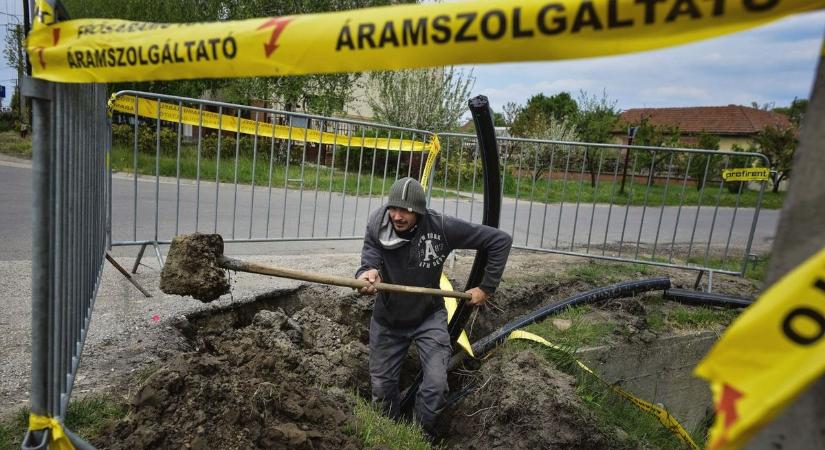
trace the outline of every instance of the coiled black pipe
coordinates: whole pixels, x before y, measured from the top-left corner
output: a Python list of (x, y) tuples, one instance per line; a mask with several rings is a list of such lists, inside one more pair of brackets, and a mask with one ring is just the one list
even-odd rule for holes
[(744, 298), (727, 296), (691, 290), (673, 288), (665, 291), (664, 298), (686, 304), (693, 305), (704, 305), (730, 307), (746, 308), (752, 304), (754, 300)]
[(506, 339), (511, 332), (541, 320), (554, 313), (571, 306), (592, 302), (635, 295), (642, 292), (657, 290), (667, 290), (671, 286), (669, 278), (664, 277), (645, 280), (628, 281), (577, 294), (559, 303), (545, 306), (504, 325), (487, 336), (475, 342), (472, 346), (473, 352), (477, 358), (481, 358), (489, 351)]

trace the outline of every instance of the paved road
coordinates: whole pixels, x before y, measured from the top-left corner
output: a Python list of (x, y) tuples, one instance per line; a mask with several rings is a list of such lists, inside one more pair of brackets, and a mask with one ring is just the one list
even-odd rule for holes
[[(160, 179), (157, 183), (154, 177), (140, 177), (137, 182), (130, 175), (116, 175), (113, 181), (113, 238), (114, 242), (169, 239), (176, 234), (196, 231), (221, 233), (226, 239), (249, 240), (273, 238), (291, 242), (274, 244), (251, 243), (233, 246), (232, 252), (237, 254), (302, 253), (309, 252), (358, 251), (358, 240), (311, 242), (302, 241), (319, 237), (358, 237), (362, 235), (369, 211), (381, 203), (383, 199), (368, 195), (353, 196), (329, 191), (327, 186), (321, 186), (316, 192), (313, 180), (308, 180), (306, 190), (243, 186), (203, 181), (199, 185), (190, 180)], [(507, 198), (502, 205), (501, 227), (512, 234), (516, 245), (582, 251), (600, 254), (605, 246), (614, 256), (621, 247), (623, 256), (638, 254), (652, 256), (655, 247), (657, 257), (669, 257), (671, 247), (703, 256), (709, 247), (723, 253), (730, 235), (728, 258), (740, 258), (746, 246), (754, 214), (753, 208), (675, 207), (651, 208), (585, 204), (546, 204)], [(0, 162), (0, 200), (3, 212), (0, 216), (0, 260), (29, 259), (31, 250), (31, 170), (24, 164)], [(481, 221), (482, 209), (480, 199), (462, 195), (457, 198), (432, 198), (432, 207), (445, 213), (477, 221)], [(755, 251), (768, 251), (776, 229), (779, 210), (761, 210), (753, 244)], [(135, 249), (117, 249), (118, 254), (134, 255)]]

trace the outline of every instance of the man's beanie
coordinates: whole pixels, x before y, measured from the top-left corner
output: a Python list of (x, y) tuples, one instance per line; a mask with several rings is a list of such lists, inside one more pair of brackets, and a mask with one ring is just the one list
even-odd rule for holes
[(426, 204), (426, 198), (424, 190), (420, 183), (416, 180), (409, 177), (398, 179), (391, 187), (388, 200), (388, 206), (390, 206), (407, 209), (422, 215), (427, 215)]

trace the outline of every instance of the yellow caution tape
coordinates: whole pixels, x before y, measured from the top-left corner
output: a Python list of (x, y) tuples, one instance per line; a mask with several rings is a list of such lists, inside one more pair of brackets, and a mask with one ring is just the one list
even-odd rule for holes
[[(825, 8), (824, 0), (572, 0), (563, 2), (555, 0), (492, 0), (481, 2), (431, 3), (357, 9), (337, 12), (206, 23), (164, 24), (108, 19), (82, 19), (50, 24), (50, 18), (39, 14), (26, 43), (34, 77), (57, 82), (108, 82), (291, 75), (298, 74), (352, 72), (447, 65), (515, 61), (555, 60), (612, 55), (668, 47), (748, 29), (793, 14)], [(37, 0), (38, 8), (46, 8), (45, 0)]]
[[(700, 450), (700, 448), (693, 440), (684, 428), (667, 410), (641, 399), (618, 387), (606, 381), (594, 372), (582, 362), (574, 358), (577, 365), (583, 370), (591, 374), (598, 380), (608, 386), (620, 396), (630, 401), (641, 410), (656, 418), (664, 426), (692, 448), (696, 450)], [(536, 342), (558, 351), (568, 353), (566, 350), (554, 344), (535, 334), (521, 330), (516, 330), (509, 335), (507, 339), (522, 339)]]
[(710, 449), (739, 449), (825, 371), (825, 271), (825, 248), (789, 273), (771, 287), (733, 323), (695, 370), (696, 375), (709, 381), (716, 409), (716, 420), (710, 431)]
[(41, 416), (34, 413), (29, 413), (29, 430), (33, 431), (50, 429), (50, 441), (48, 445), (48, 449), (65, 450), (74, 450), (75, 448), (64, 432), (62, 423), (58, 419), (44, 416)]
[[(458, 303), (456, 298), (452, 297), (444, 297), (444, 301), (447, 312), (447, 323), (449, 324), (451, 321), (457, 308)], [(462, 331), (457, 341), (458, 344), (469, 356), (474, 357), (471, 344), (465, 330)], [(443, 290), (453, 290), (452, 285), (444, 273), (442, 271), (439, 288)]]
[(769, 179), (770, 175), (770, 168), (758, 167), (760, 168), (739, 168), (723, 170), (722, 177), (724, 181), (764, 181)]
[(248, 119), (239, 119), (235, 116), (197, 109), (164, 102), (132, 96), (113, 96), (109, 102), (109, 110), (134, 115), (137, 108), (137, 116), (155, 119), (159, 116), (161, 120), (207, 128), (280, 139), (290, 139), (297, 142), (309, 142), (352, 147), (359, 147), (398, 151), (413, 152), (430, 151), (432, 144), (414, 140), (380, 137), (357, 137), (294, 126), (280, 125)]
[(425, 192), (429, 184), (431, 174), (434, 168), (435, 162), (440, 152), (440, 142), (437, 135), (432, 135), (428, 144), (429, 146), (428, 150), (429, 152), (423, 173), (420, 181)]

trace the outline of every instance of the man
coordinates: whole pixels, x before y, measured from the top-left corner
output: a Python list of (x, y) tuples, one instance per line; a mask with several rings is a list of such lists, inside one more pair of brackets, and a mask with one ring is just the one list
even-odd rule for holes
[[(475, 306), (483, 305), (499, 284), (512, 243), (511, 237), (501, 230), (442, 215), (426, 208), (426, 198), (423, 188), (415, 179), (407, 177), (398, 180), (392, 185), (387, 204), (373, 212), (368, 221), (362, 253), (362, 263), (355, 276), (372, 284), (360, 290), (361, 294), (374, 294), (376, 290), (373, 284), (382, 282), (423, 287), (438, 288), (444, 260), (453, 249), (487, 250), (488, 261), (481, 284), (467, 291), (472, 297), (468, 304)], [(428, 295), (389, 293), (381, 291), (376, 299), (370, 326), (370, 348), (369, 367), (373, 399), (390, 417), (397, 418), (399, 414), (399, 380), (401, 366), (411, 343), (416, 343), (424, 376), (416, 397), (415, 415), (425, 432), (434, 437), (436, 419), (444, 405), (448, 391), (447, 366), (452, 353), (443, 298)]]

